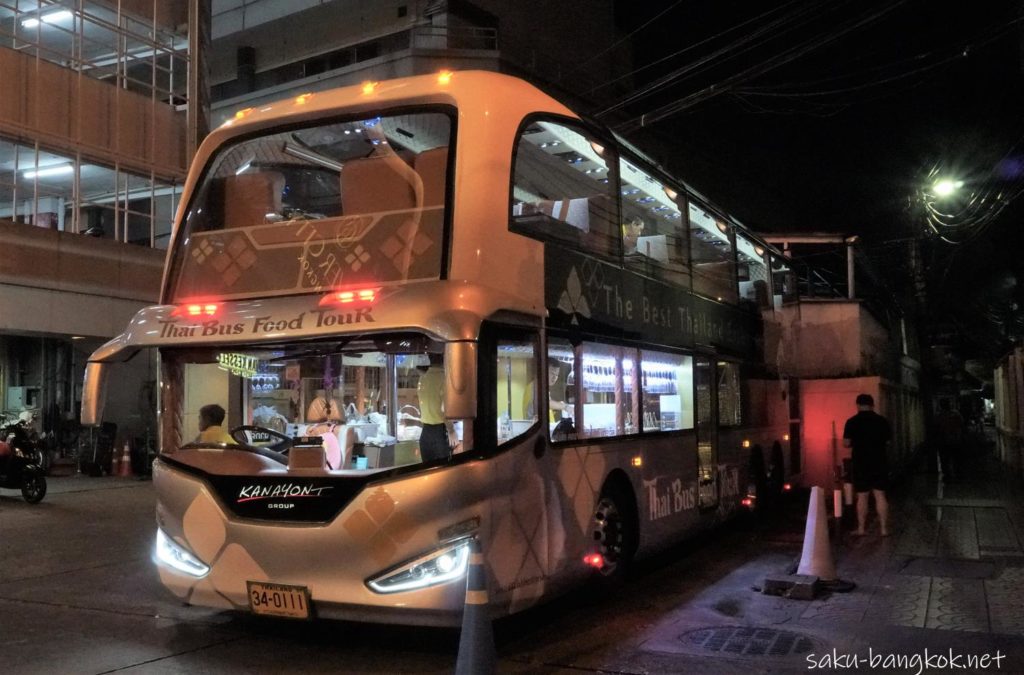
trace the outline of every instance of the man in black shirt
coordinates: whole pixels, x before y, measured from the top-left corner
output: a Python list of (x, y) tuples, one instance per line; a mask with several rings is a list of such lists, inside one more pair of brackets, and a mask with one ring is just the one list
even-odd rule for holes
[(890, 425), (884, 417), (874, 412), (874, 401), (870, 394), (859, 394), (856, 399), (858, 413), (846, 421), (844, 432), (844, 446), (852, 449), (851, 460), (852, 480), (857, 496), (857, 529), (853, 534), (864, 535), (867, 516), (869, 492), (873, 494), (880, 523), (881, 536), (888, 536), (888, 505), (885, 491), (887, 486), (888, 470), (886, 458), (886, 448), (891, 436)]

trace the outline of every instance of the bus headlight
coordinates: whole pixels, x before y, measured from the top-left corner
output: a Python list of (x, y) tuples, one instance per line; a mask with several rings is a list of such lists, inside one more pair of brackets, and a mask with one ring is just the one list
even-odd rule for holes
[(379, 593), (393, 593), (424, 588), (448, 582), (464, 576), (468, 567), (470, 552), (468, 540), (452, 544), (406, 564), (372, 579), (367, 582), (371, 589)]
[(195, 577), (203, 577), (209, 572), (210, 568), (189, 552), (180, 546), (164, 533), (161, 528), (157, 528), (155, 556), (158, 561), (176, 570)]

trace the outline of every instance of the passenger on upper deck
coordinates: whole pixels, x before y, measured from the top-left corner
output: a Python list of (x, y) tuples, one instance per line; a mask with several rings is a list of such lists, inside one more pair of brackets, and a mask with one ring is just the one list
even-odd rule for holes
[(643, 233), (645, 225), (643, 219), (638, 216), (634, 216), (622, 225), (623, 250), (626, 255), (638, 253), (637, 246), (639, 238)]

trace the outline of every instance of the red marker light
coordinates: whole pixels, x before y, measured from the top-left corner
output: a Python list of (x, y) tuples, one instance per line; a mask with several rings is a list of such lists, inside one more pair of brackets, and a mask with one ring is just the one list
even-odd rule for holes
[(793, 486), (789, 483), (784, 483), (782, 487), (783, 491), (791, 491), (792, 487)]
[(196, 318), (199, 317), (210, 317), (214, 316), (219, 312), (220, 304), (216, 303), (199, 302), (197, 303), (190, 303), (176, 307), (172, 312), (171, 316), (180, 316)]
[(750, 497), (746, 497), (741, 500), (741, 504), (746, 507), (752, 507), (754, 502), (754, 500)]
[(380, 288), (339, 291), (329, 293), (322, 298), (319, 306), (339, 304), (343, 305), (362, 304), (370, 304), (376, 301)]
[(594, 568), (597, 569), (603, 568), (605, 563), (603, 556), (599, 553), (594, 553), (586, 555), (583, 560), (585, 564)]

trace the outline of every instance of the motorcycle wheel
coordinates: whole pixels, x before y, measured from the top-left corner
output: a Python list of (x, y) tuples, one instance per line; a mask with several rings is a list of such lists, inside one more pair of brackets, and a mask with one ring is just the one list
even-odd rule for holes
[(41, 475), (31, 475), (24, 478), (21, 488), (23, 497), (28, 503), (33, 504), (39, 503), (45, 496), (47, 489), (47, 485), (45, 477)]

